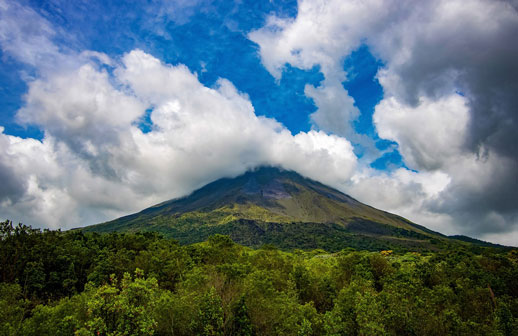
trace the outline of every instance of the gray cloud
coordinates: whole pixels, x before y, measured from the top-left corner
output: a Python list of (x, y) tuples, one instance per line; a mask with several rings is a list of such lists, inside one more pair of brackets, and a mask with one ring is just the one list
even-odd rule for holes
[[(341, 70), (340, 66), (344, 58), (364, 42), (385, 65), (377, 74), (386, 95), (375, 110), (374, 119), (380, 136), (397, 142), (406, 164), (420, 173), (416, 174), (384, 174), (364, 169), (346, 188), (361, 199), (385, 209), (400, 213), (431, 227), (495, 239), (497, 232), (503, 240), (502, 232), (515, 232), (518, 242), (518, 168), (518, 124), (518, 45), (515, 41), (518, 31), (518, 17), (516, 1), (471, 0), (467, 1), (436, 0), (432, 1), (368, 1), (356, 2), (303, 0), (299, 2), (298, 14), (295, 20), (270, 17), (266, 26), (248, 35), (260, 46), (260, 54), (264, 65), (274, 76), (280, 77), (285, 63), (304, 69), (320, 64), (328, 84)], [(318, 127), (327, 128), (320, 120), (341, 120), (347, 137), (352, 139), (356, 136), (348, 126), (355, 117), (346, 106), (333, 105), (331, 100), (318, 101)], [(436, 172), (448, 178), (448, 183), (440, 185), (437, 193), (421, 192), (437, 184), (435, 179), (428, 180)], [(369, 178), (383, 185), (387, 192), (392, 191), (397, 197), (379, 197)], [(417, 206), (405, 206), (406, 193), (412, 196)], [(332, 89), (339, 92), (342, 88), (337, 83)]]
[[(503, 232), (516, 229), (518, 214), (518, 98), (518, 62), (518, 44), (514, 42), (518, 32), (518, 11), (507, 2), (469, 1), (456, 4), (437, 0), (429, 9), (430, 15), (418, 16), (423, 21), (419, 24), (410, 17), (409, 21), (402, 23), (403, 28), (396, 35), (404, 42), (406, 56), (388, 46), (377, 49), (388, 61), (386, 72), (380, 77), (387, 76), (385, 88), (395, 96), (413, 107), (418, 109), (420, 97), (424, 96), (436, 101), (453, 91), (459, 91), (464, 95), (469, 111), (468, 123), (462, 138), (463, 146), (457, 154), (473, 153), (479, 166), (485, 166), (489, 171), (474, 173), (468, 167), (462, 172), (450, 162), (447, 169), (454, 178), (439, 200), (429, 203), (430, 209), (457, 217), (456, 224), (470, 234), (478, 235), (490, 232)], [(422, 158), (416, 162), (416, 169), (431, 169)], [(417, 33), (411, 31), (415, 23)], [(444, 124), (439, 130), (449, 126)]]
[[(518, 31), (518, 11), (506, 2), (482, 1), (469, 1), (459, 4), (459, 8), (450, 9), (446, 2), (436, 1), (434, 6), (429, 7), (430, 14), (419, 24), (425, 26), (424, 31), (416, 34), (410, 30), (413, 24), (420, 25), (411, 18), (397, 37), (403, 40), (414, 41), (406, 45), (411, 54), (402, 62), (388, 63), (391, 75), (398, 78), (400, 91), (395, 93), (413, 106), (417, 105), (419, 97), (423, 95), (435, 98), (444, 95), (444, 91), (454, 89), (463, 92), (468, 98), (471, 115), (470, 125), (465, 144), (474, 152), (478, 152), (483, 148), (494, 150), (501, 154), (518, 160), (518, 134), (516, 130), (518, 126), (518, 65), (518, 45), (515, 41)], [(378, 50), (382, 54), (399, 54), (390, 48)], [(390, 60), (395, 56), (386, 56)], [(447, 17), (441, 19), (440, 14)]]
[(13, 171), (11, 167), (7, 167), (4, 163), (0, 163), (0, 180), (2, 181), (2, 185), (0, 188), (0, 203), (5, 202), (11, 203), (19, 201), (21, 197), (25, 194), (26, 190), (26, 183), (15, 173)]

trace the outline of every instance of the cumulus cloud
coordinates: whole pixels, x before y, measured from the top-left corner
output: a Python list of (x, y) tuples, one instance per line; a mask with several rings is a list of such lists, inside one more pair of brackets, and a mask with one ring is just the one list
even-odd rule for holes
[(342, 82), (346, 80), (347, 75), (343, 69), (343, 62), (346, 56), (356, 49), (362, 41), (366, 30), (371, 30), (380, 14), (382, 7), (381, 3), (376, 4), (377, 9), (370, 5), (375, 1), (365, 2), (335, 1), (324, 2), (318, 1), (299, 1), (297, 18), (279, 18), (272, 16), (268, 18), (266, 26), (248, 34), (249, 38), (260, 46), (260, 55), (263, 64), (275, 78), (280, 79), (284, 66), (288, 63), (296, 67), (308, 70), (318, 65), (325, 78), (318, 87), (307, 85), (305, 91), (306, 95), (314, 100), (317, 110), (310, 117), (315, 128), (347, 137), (356, 143), (364, 145), (368, 149), (373, 149), (372, 144), (353, 130), (352, 123), (359, 116), (359, 112), (348, 92), (342, 87)]
[(260, 53), (263, 64), (275, 78), (280, 79), (284, 66), (288, 63), (299, 68), (308, 70), (318, 65), (325, 78), (318, 87), (307, 85), (304, 94), (313, 99), (317, 109), (310, 117), (314, 127), (324, 131), (347, 137), (357, 143), (365, 144), (367, 148), (372, 148), (368, 141), (356, 134), (351, 124), (359, 115), (359, 111), (351, 98), (341, 84), (346, 78), (346, 74), (343, 69), (343, 58), (354, 50), (354, 46), (343, 42), (348, 38), (337, 34), (332, 34), (341, 23), (341, 19), (336, 15), (341, 7), (348, 6), (346, 2), (334, 1), (327, 4), (307, 1), (300, 1), (297, 19), (269, 17), (266, 26), (248, 34), (249, 38), (260, 46)]
[[(353, 174), (356, 161), (351, 144), (345, 139), (315, 131), (293, 135), (275, 120), (256, 116), (248, 97), (240, 92), (227, 80), (221, 78), (213, 88), (206, 87), (183, 65), (169, 66), (139, 49), (124, 55), (113, 71), (112, 77), (100, 65), (90, 62), (68, 72), (61, 72), (30, 82), (25, 105), (18, 113), (18, 119), (24, 123), (37, 125), (46, 132), (43, 140), (23, 139), (2, 134), (0, 162), (8, 162), (9, 166), (2, 165), (0, 172), (9, 178), (9, 192), (2, 196), (2, 215), (43, 226), (56, 227), (68, 227), (93, 223), (138, 210), (163, 200), (183, 195), (202, 185), (222, 176), (235, 176), (250, 168), (264, 164), (276, 164), (288, 169), (296, 169), (311, 177), (331, 182), (348, 178)], [(144, 133), (137, 125), (147, 109), (151, 109), (152, 131)]]
[[(411, 1), (322, 1), (300, 0), (297, 18), (284, 19), (271, 16), (265, 27), (249, 34), (249, 38), (259, 44), (261, 61), (274, 77), (281, 78), (285, 63), (304, 69), (320, 66), (325, 77), (321, 90), (341, 92), (343, 104), (333, 104), (335, 97), (316, 96), (313, 89), (305, 93), (314, 99), (319, 109), (312, 117), (318, 127), (354, 138), (350, 124), (357, 116), (347, 99), (340, 80), (348, 75), (342, 71), (344, 58), (364, 43), (384, 64), (377, 77), (384, 90), (384, 98), (376, 108), (373, 118), (379, 136), (397, 142), (405, 163), (415, 171), (400, 170), (389, 174), (362, 168), (344, 189), (363, 200), (385, 209), (397, 212), (423, 224), (452, 233), (465, 233), (484, 238), (504, 237), (504, 232), (515, 232), (518, 225), (518, 156), (517, 109), (518, 46), (514, 41), (518, 28), (518, 12), (512, 2), (481, 0), (459, 1), (433, 0), (416, 4)], [(440, 193), (431, 195), (425, 191), (437, 183), (434, 177), (441, 176)], [(327, 122), (340, 120), (340, 125)]]
[(469, 112), (465, 98), (457, 94), (453, 94), (433, 101), (423, 96), (417, 107), (413, 107), (403, 104), (393, 97), (382, 100), (377, 106), (373, 117), (373, 121), (380, 137), (394, 141), (399, 144), (399, 149), (409, 167), (414, 169), (431, 171), (443, 168), (450, 160), (456, 160), (462, 151), (469, 121)]

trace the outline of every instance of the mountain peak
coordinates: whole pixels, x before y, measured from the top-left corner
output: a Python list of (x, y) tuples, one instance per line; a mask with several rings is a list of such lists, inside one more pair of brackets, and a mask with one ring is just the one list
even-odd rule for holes
[(335, 189), (291, 171), (276, 167), (265, 166), (254, 169), (234, 178), (223, 178), (210, 183), (186, 196), (161, 203), (135, 214), (123, 217), (109, 222), (87, 227), (85, 231), (158, 231), (175, 238), (184, 244), (205, 240), (209, 235), (217, 233), (228, 234), (236, 241), (245, 245), (256, 246), (266, 243), (275, 243), (281, 247), (300, 248), (323, 248), (329, 250), (341, 249), (348, 246), (368, 245), (378, 248), (392, 248), (399, 246), (413, 246), (420, 249), (432, 247), (432, 242), (446, 238), (441, 235), (398, 216), (368, 206)]

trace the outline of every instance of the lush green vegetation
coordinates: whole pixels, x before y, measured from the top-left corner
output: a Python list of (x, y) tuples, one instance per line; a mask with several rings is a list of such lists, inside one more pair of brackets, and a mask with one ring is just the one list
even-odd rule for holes
[[(247, 219), (237, 219), (224, 224), (212, 225), (209, 221), (195, 224), (190, 221), (186, 223), (176, 218), (174, 225), (170, 225), (170, 219), (163, 219), (165, 224), (158, 224), (145, 222), (141, 225), (130, 230), (120, 230), (124, 232), (158, 232), (167, 237), (176, 239), (182, 244), (191, 244), (207, 240), (211, 236), (218, 234), (228, 235), (236, 242), (243, 245), (256, 248), (266, 244), (272, 244), (282, 249), (324, 249), (331, 252), (336, 252), (348, 247), (364, 250), (377, 251), (385, 249), (389, 249), (401, 252), (408, 251), (428, 251), (440, 249), (448, 249), (450, 245), (461, 243), (441, 236), (431, 237), (416, 232), (377, 223), (362, 221), (362, 226), (366, 228), (363, 232), (351, 224), (351, 228), (331, 223), (287, 222), (283, 223), (262, 221)], [(101, 232), (105, 233), (119, 231), (111, 229), (106, 231), (99, 230), (98, 226), (84, 228), (84, 232)]]
[(450, 251), (427, 252), (357, 251), (350, 249), (331, 254), (321, 250), (304, 251), (300, 250), (283, 251), (269, 245), (254, 250), (234, 243), (228, 236), (216, 235), (201, 243), (181, 246), (174, 240), (164, 238), (157, 233), (118, 233), (102, 234), (81, 232), (39, 231), (20, 225), (15, 227), (9, 222), (3, 222), (0, 229), (0, 335), (331, 335), (518, 335), (518, 251), (479, 247), (476, 253), (459, 243)]

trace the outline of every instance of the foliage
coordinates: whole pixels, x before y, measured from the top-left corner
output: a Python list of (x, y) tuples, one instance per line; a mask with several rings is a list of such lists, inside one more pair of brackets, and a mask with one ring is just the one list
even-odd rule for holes
[(14, 227), (9, 221), (0, 225), (0, 335), (315, 335), (518, 335), (518, 251), (480, 247), (474, 251), (466, 245), (454, 245), (446, 251), (427, 252), (371, 251), (347, 249), (331, 254), (323, 250), (280, 250), (271, 245), (253, 249), (236, 244), (228, 236), (214, 235), (202, 243), (183, 245), (154, 233), (104, 234), (79, 232), (41, 231), (21, 225)]

